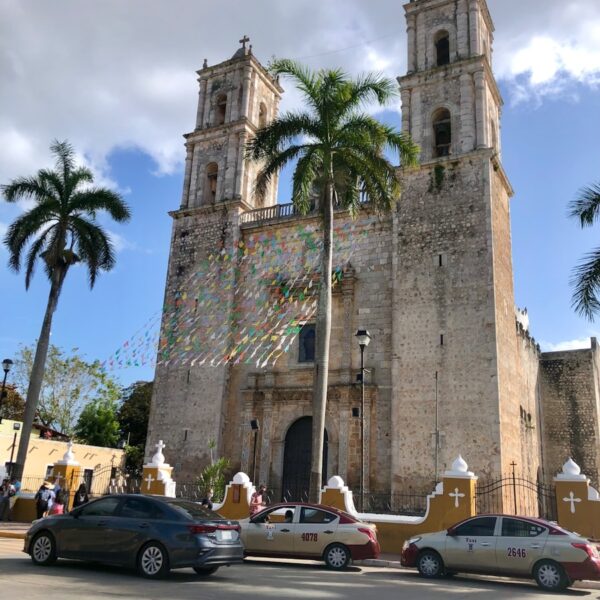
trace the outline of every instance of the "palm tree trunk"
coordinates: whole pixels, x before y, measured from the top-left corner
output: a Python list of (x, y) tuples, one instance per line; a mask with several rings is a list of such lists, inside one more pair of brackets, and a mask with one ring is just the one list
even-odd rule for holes
[(21, 480), (28, 451), (29, 440), (36, 412), (44, 374), (51, 333), (52, 319), (57, 306), (59, 296), (66, 273), (65, 268), (55, 268), (53, 273), (51, 286), (44, 318), (31, 371), (22, 427), (16, 463), (13, 472)]
[(314, 371), (312, 437), (311, 470), (309, 494), (309, 502), (320, 503), (322, 482), (324, 437), (327, 400), (329, 357), (332, 311), (332, 249), (333, 227), (333, 186), (331, 177), (327, 185), (323, 210), (323, 249), (321, 259), (321, 276), (316, 317), (316, 350)]

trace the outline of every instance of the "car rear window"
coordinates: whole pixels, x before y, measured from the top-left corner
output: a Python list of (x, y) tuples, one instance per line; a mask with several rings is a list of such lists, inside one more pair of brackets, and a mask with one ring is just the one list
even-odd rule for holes
[(170, 507), (176, 510), (178, 514), (193, 520), (199, 519), (208, 520), (224, 520), (221, 516), (205, 507), (190, 501), (182, 500), (170, 500), (166, 502)]
[(504, 517), (502, 523), (502, 536), (513, 537), (536, 537), (547, 531), (547, 529), (537, 524), (527, 521)]

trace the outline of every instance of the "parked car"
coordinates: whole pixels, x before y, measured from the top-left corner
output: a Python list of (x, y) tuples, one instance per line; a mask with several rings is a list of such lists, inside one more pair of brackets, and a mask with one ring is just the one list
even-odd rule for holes
[(461, 522), (444, 531), (416, 536), (406, 541), (403, 548), (401, 562), (403, 566), (417, 568), (423, 577), (436, 578), (457, 572), (495, 574), (519, 577), (534, 578), (539, 586), (546, 590), (559, 590), (567, 587), (577, 580), (600, 580), (600, 557), (596, 545), (575, 533), (568, 531), (554, 523), (541, 519), (497, 514), (477, 516)]
[(135, 567), (142, 576), (152, 578), (164, 577), (171, 569), (191, 567), (201, 576), (213, 574), (219, 567), (243, 562), (243, 548), (239, 537), (240, 528), (238, 522), (228, 520), (197, 504), (185, 500), (155, 496), (125, 495), (110, 495), (90, 502), (73, 510), (69, 514), (52, 516), (35, 521), (26, 534), (24, 550), (36, 565), (51, 565), (59, 558), (84, 560)]
[(282, 503), (265, 509), (249, 519), (241, 520), (241, 536), (246, 555), (253, 556), (284, 557), (323, 560), (329, 568), (339, 570), (346, 568), (351, 561), (378, 557), (380, 552), (375, 525), (362, 522), (349, 514), (331, 507), (306, 503)]

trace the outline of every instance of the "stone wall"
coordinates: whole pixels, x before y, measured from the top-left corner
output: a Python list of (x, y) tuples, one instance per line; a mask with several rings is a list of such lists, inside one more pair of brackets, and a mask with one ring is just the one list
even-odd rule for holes
[(543, 450), (546, 474), (550, 476), (560, 471), (566, 457), (571, 457), (591, 480), (594, 487), (598, 487), (600, 471), (598, 448), (600, 444), (598, 377), (598, 348), (596, 339), (592, 337), (592, 349), (558, 352), (546, 352), (541, 355), (540, 369), (543, 404), (542, 424), (543, 428)]

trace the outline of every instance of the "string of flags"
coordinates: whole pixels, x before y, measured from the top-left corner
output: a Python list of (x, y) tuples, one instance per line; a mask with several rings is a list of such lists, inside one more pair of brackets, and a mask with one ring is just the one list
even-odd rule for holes
[[(319, 225), (302, 223), (287, 229), (278, 228), (247, 232), (232, 251), (221, 250), (205, 256), (185, 278), (176, 291), (167, 298), (163, 310), (155, 314), (102, 364), (106, 371), (148, 365), (200, 366), (205, 365), (216, 367), (226, 364), (252, 364), (259, 368), (274, 365), (281, 356), (289, 351), (304, 324), (316, 314), (320, 269), (322, 234)], [(345, 269), (363, 238), (377, 219), (373, 216), (362, 220), (340, 222), (334, 226), (333, 245), (334, 267), (331, 280), (334, 286), (340, 285)]]

